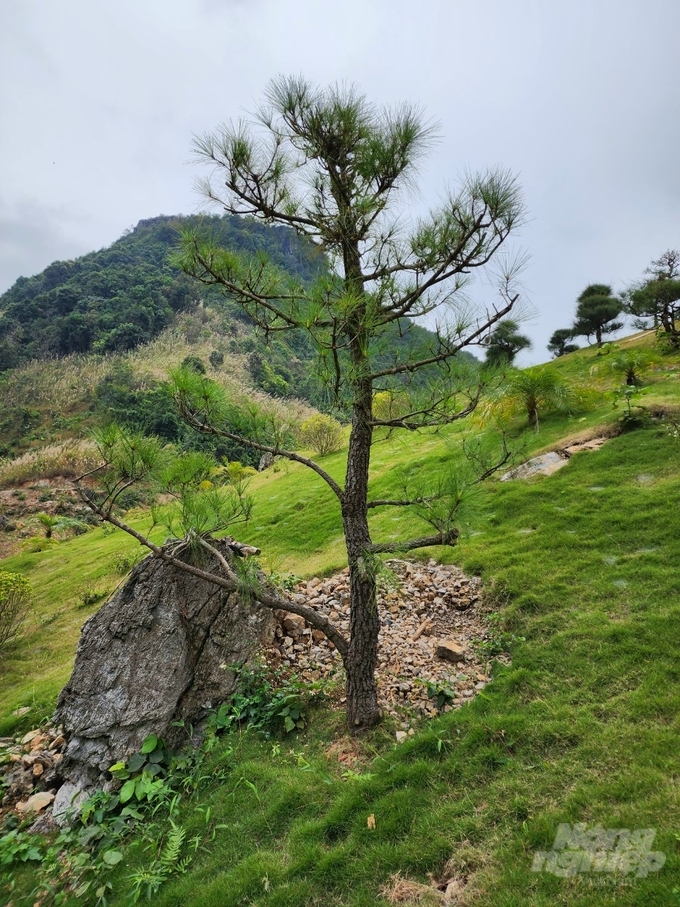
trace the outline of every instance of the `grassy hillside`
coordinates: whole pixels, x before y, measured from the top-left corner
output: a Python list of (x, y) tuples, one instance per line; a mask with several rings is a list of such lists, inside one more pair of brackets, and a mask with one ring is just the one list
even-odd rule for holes
[[(441, 903), (434, 894), (399, 901), (394, 876), (423, 884), (457, 878), (462, 890), (451, 903), (494, 907), (680, 904), (680, 798), (679, 794), (680, 620), (680, 442), (658, 416), (610, 440), (599, 451), (577, 454), (555, 475), (523, 481), (486, 483), (469, 512), (469, 528), (457, 548), (422, 553), (452, 560), (484, 578), (498, 648), (511, 648), (512, 666), (493, 665), (494, 680), (472, 703), (429, 723), (398, 747), (388, 725), (356, 744), (343, 736), (342, 713), (324, 705), (314, 712), (308, 730), (284, 739), (264, 740), (251, 733), (224, 735), (207, 757), (174, 818), (187, 833), (181, 854), (190, 862), (168, 879), (151, 901), (159, 907), (252, 905), (386, 905), (392, 903)], [(99, 530), (46, 551), (6, 559), (1, 566), (27, 574), (36, 588), (36, 613), (26, 633), (2, 663), (1, 734), (26, 729), (48, 713), (70, 669), (78, 628), (97, 604), (85, 604), (83, 590), (112, 588), (136, 550), (131, 540)], [(255, 506), (252, 522), (240, 536), (261, 546), (273, 568), (306, 576), (328, 572), (344, 564), (339, 517), (321, 484), (294, 465), (268, 471), (253, 482)], [(581, 873), (565, 878), (532, 870), (535, 851), (550, 851), (560, 822), (615, 829), (657, 829), (652, 849), (665, 853), (665, 867), (646, 876)], [(595, 407), (584, 413), (543, 417), (538, 435), (516, 422), (512, 438), (520, 459), (612, 427), (623, 413), (606, 394), (617, 382), (591, 349), (554, 362), (552, 368), (597, 386)], [(437, 434), (375, 442), (375, 493), (398, 489), (403, 471), (431, 479), (459, 457), (462, 426)], [(113, 904), (129, 904), (134, 878), (154, 867), (153, 842), (168, 841), (168, 825), (152, 825), (110, 873)], [(680, 361), (665, 357), (650, 375), (638, 402), (652, 412), (679, 410)], [(382, 537), (420, 528), (406, 513), (377, 516), (375, 528)], [(338, 476), (342, 471), (342, 453), (325, 457), (324, 466)], [(33, 885), (28, 870), (18, 873), (19, 891), (28, 892)], [(32, 710), (20, 719), (11, 713), (22, 705)]]

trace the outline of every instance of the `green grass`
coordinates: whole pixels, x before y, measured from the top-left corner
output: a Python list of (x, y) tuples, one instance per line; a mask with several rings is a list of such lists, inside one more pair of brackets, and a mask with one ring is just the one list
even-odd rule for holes
[[(325, 752), (342, 731), (342, 714), (319, 709), (306, 732), (273, 745), (250, 734), (223, 739), (205, 770), (208, 776), (225, 762), (228, 746), (236, 746), (236, 760), (226, 781), (210, 785), (183, 805), (180, 821), (201, 842), (186, 873), (166, 883), (152, 901), (155, 907), (386, 905), (380, 889), (394, 872), (421, 881), (458, 875), (467, 879), (466, 903), (480, 907), (522, 907), (680, 904), (673, 889), (680, 875), (680, 662), (680, 444), (654, 421), (647, 428), (617, 436), (597, 452), (576, 454), (559, 473), (526, 481), (487, 483), (477, 503), (477, 517), (457, 548), (437, 552), (482, 576), (504, 629), (525, 640), (514, 644), (512, 667), (495, 666), (493, 682), (468, 706), (431, 722), (405, 744), (394, 746), (390, 728), (382, 727), (360, 742), (362, 778), (348, 778)], [(2, 567), (27, 573), (38, 589), (39, 615), (62, 609), (47, 627), (35, 626), (5, 662), (0, 717), (11, 727), (10, 710), (34, 697), (46, 707), (69, 672), (77, 628), (90, 611), (73, 604), (76, 586), (116, 581), (109, 565), (117, 550), (132, 547), (131, 541), (97, 531), (48, 551), (5, 561)], [(242, 537), (260, 544), (275, 567), (305, 575), (330, 571), (344, 563), (338, 515), (322, 483), (291, 466), (256, 478), (254, 518)], [(643, 879), (589, 874), (566, 878), (531, 871), (534, 851), (550, 851), (558, 825), (563, 822), (658, 831), (652, 848), (667, 855), (664, 869)], [(399, 468), (433, 476), (455, 457), (461, 428), (437, 435), (374, 445), (376, 494), (399, 488)], [(574, 417), (544, 418), (540, 434), (515, 432), (527, 455), (618, 418), (605, 399), (596, 411)], [(114, 874), (114, 905), (129, 904), (126, 878), (151, 859), (140, 846), (130, 850)], [(656, 404), (677, 406), (680, 382), (668, 371), (657, 374), (645, 395)], [(375, 519), (376, 536), (419, 531), (418, 523), (404, 514), (384, 513)], [(592, 350), (555, 363), (561, 369), (587, 375)], [(326, 457), (323, 464), (338, 477), (342, 471), (342, 454)], [(52, 646), (40, 664), (33, 656), (36, 646)], [(213, 836), (198, 808), (210, 807)], [(375, 815), (376, 829), (366, 827), (369, 815)]]

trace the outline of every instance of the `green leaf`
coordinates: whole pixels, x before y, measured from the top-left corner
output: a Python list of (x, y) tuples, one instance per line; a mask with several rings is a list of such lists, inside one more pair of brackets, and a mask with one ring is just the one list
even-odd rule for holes
[(131, 799), (135, 791), (136, 780), (130, 778), (123, 786), (120, 792), (120, 799), (121, 803), (125, 803)]
[(129, 817), (133, 818), (137, 820), (141, 820), (144, 816), (139, 811), (132, 807), (127, 806), (121, 812), (121, 816), (125, 817)]
[(129, 772), (133, 774), (137, 772), (145, 765), (146, 761), (145, 756), (140, 753), (134, 753), (130, 758), (128, 762), (128, 766)]
[(103, 859), (106, 864), (112, 866), (118, 864), (123, 858), (122, 852), (113, 850), (108, 850), (103, 855)]
[(291, 732), (295, 727), (295, 724), (292, 719), (288, 716), (286, 716), (284, 722), (285, 728), (287, 732)]
[(157, 748), (159, 741), (158, 737), (152, 733), (151, 735), (147, 736), (143, 743), (141, 750), (141, 754), (147, 754), (153, 752)]

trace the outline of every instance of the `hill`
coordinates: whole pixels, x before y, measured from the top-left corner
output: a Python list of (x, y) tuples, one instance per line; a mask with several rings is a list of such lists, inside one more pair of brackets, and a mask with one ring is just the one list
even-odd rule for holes
[[(344, 737), (342, 712), (332, 706), (340, 694), (331, 684), (327, 703), (309, 712), (308, 729), (271, 740), (247, 730), (220, 736), (186, 780), (171, 816), (182, 833), (179, 845), (163, 810), (145, 820), (131, 846), (120, 843), (123, 859), (104, 874), (113, 888), (105, 896), (110, 904), (128, 904), (135, 881), (156, 873), (166, 881), (153, 896), (154, 905), (373, 905), (444, 902), (429, 882), (455, 880), (450, 903), (496, 907), (568, 905), (670, 905), (678, 900), (680, 801), (677, 788), (680, 616), (676, 565), (680, 556), (680, 448), (677, 438), (680, 362), (676, 354), (658, 359), (634, 403), (639, 419), (620, 422), (627, 405), (611, 406), (618, 381), (608, 369), (591, 370), (607, 360), (591, 349), (556, 360), (547, 367), (594, 387), (595, 404), (577, 415), (545, 414), (538, 434), (519, 418), (509, 426), (520, 459), (603, 433), (615, 436), (595, 452), (575, 454), (558, 474), (523, 481), (486, 483), (475, 500), (466, 536), (444, 558), (481, 577), (486, 591), (487, 633), (477, 644), (493, 680), (469, 703), (426, 723), (405, 715), (417, 732), (403, 744), (394, 744), (398, 724), (388, 722), (358, 744)], [(27, 630), (2, 664), (1, 732), (22, 733), (51, 712), (56, 694), (68, 675), (80, 624), (138, 555), (130, 539), (99, 529), (83, 536), (3, 561), (1, 566), (30, 576), (36, 590), (36, 609)], [(254, 517), (240, 537), (262, 548), (271, 569), (313, 578), (342, 568), (344, 555), (336, 511), (320, 483), (293, 464), (253, 479)], [(666, 862), (647, 874), (594, 872), (585, 863), (571, 876), (533, 870), (537, 853), (550, 854), (560, 823), (619, 834), (620, 854), (648, 828), (656, 834), (649, 848)], [(374, 492), (384, 497), (399, 490), (404, 472), (435, 478), (460, 455), (461, 426), (438, 433), (421, 432), (416, 446), (386, 438), (373, 445)], [(388, 513), (375, 516), (383, 535), (421, 528), (411, 515)], [(34, 886), (35, 872), (17, 868), (15, 901)], [(174, 839), (182, 867), (163, 871), (162, 855)], [(344, 455), (328, 454), (323, 467), (340, 477)], [(137, 526), (150, 525), (140, 511)]]
[[(143, 220), (107, 248), (68, 262), (55, 262), (37, 276), (19, 279), (0, 299), (0, 457), (15, 457), (25, 451), (85, 435), (94, 426), (114, 417), (143, 430), (177, 442), (183, 435), (163, 385), (169, 368), (178, 366), (186, 356), (196, 356), (216, 373), (237, 378), (240, 385), (279, 398), (298, 397), (321, 409), (342, 413), (342, 401), (333, 400), (329, 388), (313, 365), (319, 354), (306, 333), (279, 332), (267, 339), (257, 333), (251, 319), (216, 287), (206, 287), (181, 273), (171, 262), (181, 229), (199, 227), (211, 233), (223, 246), (246, 256), (264, 255), (290, 278), (308, 283), (327, 273), (327, 259), (315, 246), (288, 229), (232, 216), (159, 217)], [(387, 335), (375, 361), (389, 367), (395, 350), (425, 351), (433, 342), (432, 333), (407, 319), (401, 319)], [(232, 455), (248, 458), (247, 453), (231, 451)]]
[(200, 287), (171, 264), (170, 255), (178, 241), (180, 230), (200, 226), (214, 234), (221, 244), (235, 251), (251, 254), (264, 253), (280, 268), (304, 281), (309, 281), (325, 270), (325, 259), (311, 244), (302, 240), (291, 230), (228, 216), (161, 216), (141, 221), (110, 246), (72, 261), (56, 261), (37, 276), (20, 278), (0, 299), (0, 371), (33, 359), (43, 359), (93, 351), (101, 353), (126, 351), (151, 340), (170, 324), (173, 313), (192, 309), (200, 299), (214, 301), (234, 318), (238, 318), (236, 307), (230, 308), (218, 291)]

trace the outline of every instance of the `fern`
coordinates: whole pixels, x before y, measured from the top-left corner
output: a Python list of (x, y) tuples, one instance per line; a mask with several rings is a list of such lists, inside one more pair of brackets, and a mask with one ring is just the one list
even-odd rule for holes
[(186, 830), (171, 820), (172, 829), (168, 835), (168, 839), (158, 861), (159, 867), (169, 875), (176, 871), (180, 854), (186, 835)]
[(192, 859), (189, 855), (180, 860), (180, 855), (186, 836), (186, 830), (171, 820), (169, 821), (172, 827), (162, 851), (149, 868), (136, 870), (129, 878), (133, 883), (131, 892), (133, 903), (137, 903), (144, 891), (149, 900), (155, 895), (163, 883), (173, 875), (186, 873)]

